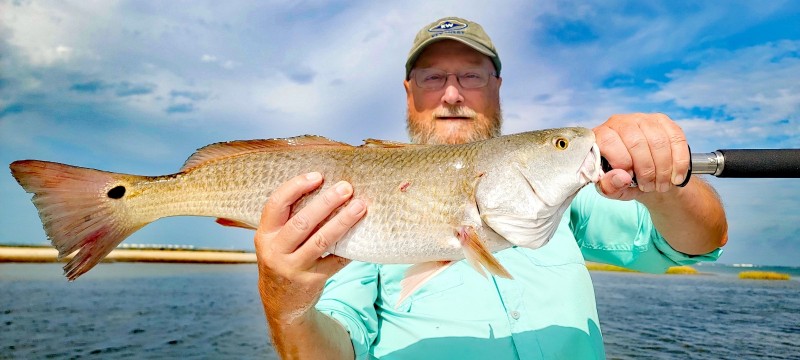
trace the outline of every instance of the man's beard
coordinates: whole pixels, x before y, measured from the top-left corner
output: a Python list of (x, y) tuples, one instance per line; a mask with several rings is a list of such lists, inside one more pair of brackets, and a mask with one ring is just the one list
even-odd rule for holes
[[(412, 143), (419, 144), (457, 144), (483, 140), (501, 135), (502, 115), (502, 111), (498, 105), (494, 112), (488, 115), (480, 114), (464, 106), (456, 106), (454, 107), (440, 107), (431, 114), (427, 115), (431, 118), (422, 117), (425, 115), (407, 113), (407, 130)], [(456, 134), (438, 134), (436, 131), (436, 121), (468, 121), (472, 127), (472, 131), (462, 131)], [(436, 116), (455, 117), (467, 115), (473, 118), (468, 120), (437, 120)]]

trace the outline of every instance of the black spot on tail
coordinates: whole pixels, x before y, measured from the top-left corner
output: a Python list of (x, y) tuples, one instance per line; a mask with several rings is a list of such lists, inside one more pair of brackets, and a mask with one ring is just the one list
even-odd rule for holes
[(115, 199), (119, 199), (123, 197), (125, 195), (126, 189), (124, 186), (119, 185), (109, 190), (107, 194), (109, 198)]

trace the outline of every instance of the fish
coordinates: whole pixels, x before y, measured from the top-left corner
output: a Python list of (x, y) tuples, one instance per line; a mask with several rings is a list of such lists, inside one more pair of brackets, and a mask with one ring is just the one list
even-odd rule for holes
[(551, 238), (564, 212), (579, 189), (598, 180), (602, 174), (599, 151), (592, 130), (573, 127), (524, 132), (458, 145), (423, 145), (371, 139), (357, 146), (312, 135), (275, 139), (243, 140), (212, 144), (196, 150), (177, 173), (158, 176), (145, 176), (110, 172), (38, 160), (20, 160), (10, 164), (11, 173), (24, 190), (31, 194), (47, 236), (61, 258), (75, 254), (64, 266), (64, 275), (72, 281), (91, 269), (132, 233), (161, 218), (173, 216), (203, 216), (216, 218), (221, 225), (256, 229), (265, 203), (275, 188), (295, 176), (312, 171), (321, 172), (325, 180), (322, 187), (298, 200), (293, 212), (301, 208), (316, 194), (341, 180), (351, 182), (354, 196), (367, 204), (367, 214), (329, 249), (329, 253), (354, 260), (386, 264), (416, 264), (407, 272), (408, 288), (419, 286), (449, 263), (465, 258), (479, 273), (513, 278), (491, 253), (514, 246), (539, 248)]

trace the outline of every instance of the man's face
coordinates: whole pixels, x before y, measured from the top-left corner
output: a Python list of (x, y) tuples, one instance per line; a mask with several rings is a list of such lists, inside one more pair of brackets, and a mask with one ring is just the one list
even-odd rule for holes
[[(499, 98), (500, 78), (490, 76), (486, 86), (469, 89), (462, 88), (455, 76), (448, 75), (444, 86), (437, 90), (429, 90), (420, 88), (414, 79), (414, 71), (412, 71), (411, 79), (404, 82), (408, 105), (407, 126), (412, 142), (424, 144), (456, 144), (486, 139), (500, 135), (500, 130), (502, 118)], [(494, 66), (489, 58), (466, 45), (454, 40), (444, 40), (429, 45), (419, 57), (414, 66), (414, 70), (433, 68), (450, 73), (479, 68), (495, 73)]]

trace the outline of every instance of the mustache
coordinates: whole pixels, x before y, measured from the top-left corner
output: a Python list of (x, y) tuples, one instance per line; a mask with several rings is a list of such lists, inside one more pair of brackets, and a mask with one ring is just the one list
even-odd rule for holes
[(473, 110), (468, 107), (464, 106), (446, 107), (440, 105), (433, 113), (434, 118), (447, 117), (464, 117), (473, 119), (473, 118), (477, 117), (477, 113)]

